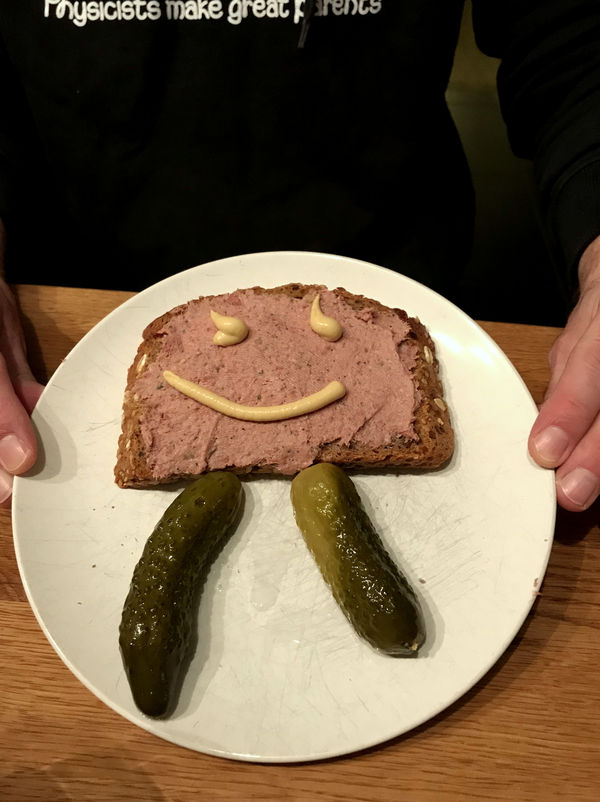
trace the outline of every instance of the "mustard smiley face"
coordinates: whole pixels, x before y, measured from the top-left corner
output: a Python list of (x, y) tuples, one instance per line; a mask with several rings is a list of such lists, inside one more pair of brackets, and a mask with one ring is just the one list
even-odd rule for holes
[[(260, 422), (279, 421), (316, 411), (345, 396), (346, 388), (342, 382), (335, 380), (330, 382), (317, 392), (304, 397), (277, 405), (265, 406), (248, 406), (237, 403), (215, 393), (209, 389), (179, 376), (171, 371), (165, 370), (163, 376), (166, 382), (175, 389), (196, 401), (224, 415), (241, 420)], [(210, 316), (217, 330), (213, 338), (215, 344), (222, 347), (235, 345), (243, 341), (248, 335), (248, 327), (242, 319), (235, 317), (222, 315), (210, 309)], [(324, 314), (320, 307), (320, 295), (318, 292), (311, 305), (310, 318), (310, 328), (325, 340), (332, 342), (339, 340), (342, 335), (342, 328), (338, 321)]]

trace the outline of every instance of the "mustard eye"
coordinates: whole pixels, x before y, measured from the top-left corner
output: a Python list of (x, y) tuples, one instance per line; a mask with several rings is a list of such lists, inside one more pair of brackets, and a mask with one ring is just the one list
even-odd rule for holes
[(211, 318), (218, 330), (213, 337), (213, 342), (219, 346), (227, 346), (237, 344), (243, 341), (246, 337), (248, 333), (248, 326), (239, 318), (222, 315), (212, 310), (210, 312)]
[(342, 328), (339, 322), (333, 318), (325, 315), (320, 308), (320, 295), (318, 292), (311, 306), (310, 323), (312, 330), (327, 341), (334, 342), (338, 340), (342, 335)]

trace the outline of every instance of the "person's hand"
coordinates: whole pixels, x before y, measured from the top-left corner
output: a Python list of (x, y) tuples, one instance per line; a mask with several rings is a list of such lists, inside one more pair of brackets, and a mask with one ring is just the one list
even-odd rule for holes
[(532, 457), (543, 467), (556, 468), (557, 501), (561, 506), (570, 511), (583, 511), (593, 503), (600, 493), (600, 236), (585, 251), (579, 266), (580, 298), (569, 318), (564, 330), (552, 348), (549, 357), (551, 376), (545, 398), (529, 438), (529, 449)]
[(26, 356), (25, 342), (14, 298), (4, 281), (0, 277), (0, 507), (9, 507), (12, 493), (13, 476), (27, 471), (35, 462), (37, 455), (37, 442), (29, 416), (44, 388), (35, 379), (29, 367)]

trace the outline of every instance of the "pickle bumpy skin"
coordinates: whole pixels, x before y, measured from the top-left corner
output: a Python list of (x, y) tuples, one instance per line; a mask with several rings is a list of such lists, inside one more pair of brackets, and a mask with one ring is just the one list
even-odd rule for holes
[(135, 703), (141, 711), (150, 716), (161, 716), (167, 712), (173, 701), (174, 690), (191, 643), (196, 598), (206, 574), (218, 550), (224, 543), (238, 517), (243, 497), (242, 483), (233, 473), (215, 472), (203, 475), (186, 488), (169, 506), (150, 536), (135, 570), (123, 610), (119, 634), (119, 643), (127, 675)]
[(388, 554), (363, 507), (359, 496), (352, 481), (342, 469), (329, 463), (319, 463), (301, 471), (292, 481), (291, 494), (295, 517), (306, 543), (334, 597), (357, 632), (375, 648), (391, 656), (415, 656), (425, 639), (423, 618), (417, 598), (412, 588)]

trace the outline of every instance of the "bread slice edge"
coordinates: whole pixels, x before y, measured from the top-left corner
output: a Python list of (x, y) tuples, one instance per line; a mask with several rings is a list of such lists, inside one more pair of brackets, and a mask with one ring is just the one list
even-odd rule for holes
[[(336, 443), (322, 444), (313, 462), (332, 462), (344, 468), (363, 469), (387, 468), (430, 469), (438, 468), (447, 463), (454, 452), (455, 439), (440, 373), (440, 367), (434, 342), (425, 326), (415, 317), (409, 317), (404, 310), (388, 307), (375, 300), (339, 287), (333, 290), (350, 308), (361, 311), (367, 308), (386, 313), (392, 312), (409, 324), (408, 338), (416, 345), (416, 357), (412, 375), (421, 399), (414, 414), (415, 441), (399, 435), (387, 444), (367, 449), (357, 441), (346, 446)], [(142, 439), (140, 426), (144, 411), (143, 407), (135, 397), (134, 386), (137, 376), (160, 350), (160, 332), (165, 322), (175, 315), (182, 314), (188, 305), (203, 300), (199, 298), (180, 305), (158, 317), (146, 327), (135, 357), (128, 371), (122, 411), (122, 429), (118, 443), (116, 464), (114, 469), (115, 481), (121, 487), (149, 487), (195, 478), (197, 474), (174, 473), (166, 477), (155, 478), (145, 458), (146, 449)], [(283, 294), (302, 300), (307, 294), (325, 290), (325, 286), (291, 283), (274, 288), (250, 287), (246, 289), (262, 295)], [(226, 468), (237, 474), (281, 474), (274, 465), (247, 465)]]

